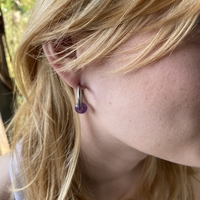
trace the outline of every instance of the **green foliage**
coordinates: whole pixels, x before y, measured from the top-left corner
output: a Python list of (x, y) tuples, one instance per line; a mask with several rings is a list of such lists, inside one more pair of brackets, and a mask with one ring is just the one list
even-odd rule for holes
[[(11, 56), (13, 57), (16, 50), (20, 42), (26, 24), (28, 20), (31, 8), (33, 6), (34, 0), (0, 0), (1, 4), (1, 8), (3, 13), (4, 20), (6, 33), (8, 45), (10, 50)], [(11, 73), (12, 75), (12, 72), (11, 65), (9, 60), (8, 58), (8, 62)]]
[[(13, 57), (23, 35), (23, 32), (29, 18), (31, 8), (32, 8), (34, 1), (35, 0), (0, 0), (1, 8), (3, 14), (5, 26), (6, 35), (8, 47), (11, 55), (11, 57)], [(6, 49), (7, 60), (10, 74), (11, 78), (15, 79), (14, 78), (14, 72), (13, 74), (12, 64), (9, 56), (8, 49)], [(23, 98), (18, 92), (17, 99), (17, 104), (19, 104), (20, 105)]]
[(1, 2), (2, 8), (8, 10), (8, 11), (17, 10), (21, 12), (21, 14), (27, 13), (31, 8), (34, 2), (33, 0), (1, 0)]

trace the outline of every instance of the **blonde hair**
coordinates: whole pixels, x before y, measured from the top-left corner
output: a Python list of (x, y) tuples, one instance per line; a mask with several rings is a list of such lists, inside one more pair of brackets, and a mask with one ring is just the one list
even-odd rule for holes
[[(20, 171), (20, 182), (23, 182), (23, 191), (27, 199), (58, 200), (70, 199), (75, 200), (90, 200), (86, 189), (81, 182), (81, 170), (78, 165), (80, 146), (80, 138), (79, 117), (73, 112), (74, 102), (74, 96), (71, 88), (60, 79), (49, 65), (42, 50), (42, 44), (50, 41), (54, 43), (59, 58), (56, 62), (62, 65), (61, 70), (67, 72), (71, 70), (77, 71), (82, 70), (91, 62), (108, 58), (113, 54), (116, 49), (134, 35), (151, 31), (156, 33), (143, 43), (129, 50), (132, 52), (139, 51), (139, 56), (115, 72), (120, 73), (126, 73), (134, 69), (140, 68), (161, 58), (172, 51), (188, 34), (194, 26), (200, 11), (200, 2), (196, 0), (153, 0), (149, 1), (143, 0), (128, 1), (124, 0), (64, 0), (37, 0), (23, 40), (17, 52), (15, 62), (15, 72), (18, 85), (24, 97), (24, 101), (18, 111), (13, 121), (13, 131), (15, 136), (14, 147), (20, 140), (20, 156), (16, 154)], [(194, 200), (191, 183), (191, 178), (195, 171), (191, 168), (172, 163), (149, 156), (146, 160), (136, 194), (136, 200), (190, 200)], [(73, 59), (66, 64), (66, 58), (73, 55), (76, 50), (87, 44), (91, 44), (80, 57)], [(75, 44), (63, 47), (63, 39), (81, 36)]]

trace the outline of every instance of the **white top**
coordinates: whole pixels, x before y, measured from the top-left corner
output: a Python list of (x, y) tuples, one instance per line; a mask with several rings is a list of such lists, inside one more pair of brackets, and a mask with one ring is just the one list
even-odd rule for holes
[[(17, 165), (16, 156), (13, 156), (15, 157), (10, 159), (9, 171), (11, 183), (14, 188), (14, 181), (17, 177), (19, 173), (19, 171), (17, 167)], [(15, 200), (25, 200), (25, 198), (22, 192), (14, 192), (14, 196)], [(20, 149), (18, 144), (14, 155), (19, 153)], [(18, 180), (17, 188), (20, 188), (21, 186), (20, 182)], [(15, 186), (16, 188), (16, 185)]]

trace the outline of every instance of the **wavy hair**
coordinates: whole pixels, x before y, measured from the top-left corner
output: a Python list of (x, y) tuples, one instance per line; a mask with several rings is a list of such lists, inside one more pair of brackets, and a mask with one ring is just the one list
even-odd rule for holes
[[(85, 187), (82, 183), (81, 170), (79, 166), (80, 142), (80, 133), (79, 118), (73, 110), (74, 106), (74, 95), (72, 90), (54, 71), (45, 58), (41, 45), (50, 41), (55, 44), (59, 59), (55, 61), (63, 66), (59, 69), (65, 72), (82, 70), (89, 64), (95, 61), (105, 59), (114, 54), (115, 50), (132, 36), (151, 31), (156, 32), (148, 40), (129, 50), (129, 52), (139, 52), (137, 57), (129, 61), (127, 65), (118, 69), (113, 73), (126, 73), (132, 70), (140, 68), (159, 59), (168, 54), (177, 46), (194, 27), (200, 12), (200, 1), (196, 0), (135, 0), (129, 1), (123, 0), (37, 0), (34, 8), (22, 42), (16, 54), (15, 63), (15, 72), (17, 83), (24, 97), (24, 101), (17, 112), (11, 126), (14, 135), (13, 148), (17, 148), (15, 144), (20, 143), (20, 155), (16, 153), (18, 164), (18, 176), (15, 181), (23, 184), (15, 190), (25, 193), (26, 199), (51, 200), (57, 199), (62, 200), (66, 199), (77, 200), (90, 200)], [(140, 182), (136, 191), (135, 200), (194, 200), (191, 181), (195, 173), (193, 168), (171, 163), (148, 155), (145, 162)], [(91, 43), (81, 56), (66, 63), (66, 58), (72, 55), (80, 48)], [(63, 40), (77, 36), (82, 36), (72, 45), (63, 45)]]

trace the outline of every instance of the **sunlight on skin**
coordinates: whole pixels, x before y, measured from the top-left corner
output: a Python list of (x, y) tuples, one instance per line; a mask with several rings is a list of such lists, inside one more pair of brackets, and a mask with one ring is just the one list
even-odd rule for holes
[(0, 155), (2, 155), (10, 151), (10, 149), (8, 141), (4, 127), (3, 123), (2, 122), (1, 117), (0, 119)]

